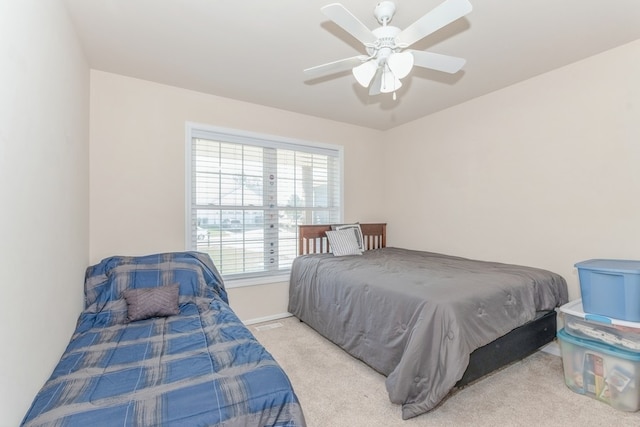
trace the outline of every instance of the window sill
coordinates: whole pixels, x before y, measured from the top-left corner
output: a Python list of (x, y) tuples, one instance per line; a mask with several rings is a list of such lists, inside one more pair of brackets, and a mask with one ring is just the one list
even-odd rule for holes
[(247, 278), (231, 279), (227, 279), (223, 278), (225, 287), (227, 289), (262, 285), (278, 283), (286, 282), (288, 283), (290, 277), (289, 274), (281, 274), (283, 275), (271, 276), (267, 276)]

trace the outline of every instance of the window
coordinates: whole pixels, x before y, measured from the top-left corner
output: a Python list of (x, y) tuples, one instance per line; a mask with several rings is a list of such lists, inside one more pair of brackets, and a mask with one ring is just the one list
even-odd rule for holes
[(193, 124), (187, 124), (187, 245), (189, 249), (208, 253), (225, 279), (251, 278), (287, 274), (297, 253), (297, 226), (301, 224), (324, 224), (341, 222), (342, 185), (341, 181), (342, 148), (314, 144), (226, 129), (210, 128)]

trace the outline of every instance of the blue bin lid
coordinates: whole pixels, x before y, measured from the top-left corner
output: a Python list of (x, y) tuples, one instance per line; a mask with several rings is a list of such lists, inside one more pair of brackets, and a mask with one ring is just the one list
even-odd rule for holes
[(605, 271), (640, 274), (640, 260), (630, 260), (608, 259), (592, 259), (576, 263), (574, 267), (581, 269)]

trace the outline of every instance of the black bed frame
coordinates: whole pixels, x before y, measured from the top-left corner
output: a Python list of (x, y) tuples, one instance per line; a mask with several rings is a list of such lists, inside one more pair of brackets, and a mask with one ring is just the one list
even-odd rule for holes
[(536, 319), (515, 329), (503, 336), (471, 353), (469, 365), (462, 378), (456, 383), (455, 387), (460, 388), (500, 368), (527, 357), (541, 347), (553, 341), (556, 335), (557, 321), (557, 314), (555, 310), (540, 312)]

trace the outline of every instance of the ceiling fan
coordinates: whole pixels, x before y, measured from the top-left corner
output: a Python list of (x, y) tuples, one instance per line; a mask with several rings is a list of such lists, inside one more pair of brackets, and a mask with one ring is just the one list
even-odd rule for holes
[(305, 69), (305, 73), (314, 77), (345, 71), (351, 68), (356, 81), (364, 87), (369, 87), (369, 94), (392, 93), (395, 100), (395, 91), (402, 86), (401, 79), (409, 74), (414, 65), (449, 73), (457, 73), (465, 63), (465, 59), (456, 57), (411, 49), (406, 49), (412, 44), (469, 13), (473, 9), (468, 0), (447, 0), (403, 30), (389, 24), (396, 10), (395, 4), (391, 1), (380, 1), (374, 9), (374, 15), (381, 26), (371, 31), (340, 3), (332, 3), (321, 8), (322, 12), (335, 23), (362, 43), (365, 47), (367, 55), (360, 55)]

